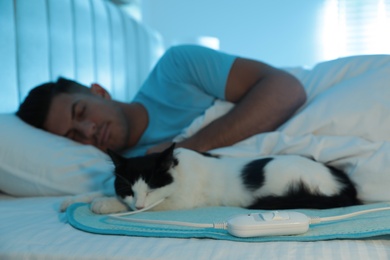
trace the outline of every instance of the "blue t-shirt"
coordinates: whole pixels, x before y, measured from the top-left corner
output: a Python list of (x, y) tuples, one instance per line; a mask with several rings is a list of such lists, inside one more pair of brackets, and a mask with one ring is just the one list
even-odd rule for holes
[(176, 136), (185, 128), (190, 125), (193, 120), (204, 113), (206, 109), (210, 107), (216, 99), (225, 99), (225, 89), (229, 73), (236, 56), (234, 56), (203, 47), (192, 45), (185, 45), (170, 48), (159, 61), (142, 86), (140, 90), (133, 101), (143, 104), (148, 113), (149, 119), (148, 125), (137, 145), (126, 152), (126, 155), (132, 156), (144, 154), (148, 148), (163, 142), (171, 141)]

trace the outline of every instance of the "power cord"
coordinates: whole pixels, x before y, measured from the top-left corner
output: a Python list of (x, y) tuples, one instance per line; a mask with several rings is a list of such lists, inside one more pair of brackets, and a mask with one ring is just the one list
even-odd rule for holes
[(152, 224), (169, 225), (183, 226), (187, 227), (202, 228), (226, 229), (226, 223), (215, 223), (211, 224), (199, 223), (184, 222), (174, 221), (166, 221), (154, 220), (138, 219), (124, 218), (124, 216), (134, 215), (148, 210), (158, 205), (166, 199), (164, 198), (142, 209), (128, 212), (111, 214), (107, 216), (113, 219), (129, 222), (142, 223)]
[(316, 224), (324, 222), (328, 222), (341, 220), (351, 218), (360, 215), (376, 212), (390, 210), (390, 207), (384, 207), (380, 208), (376, 208), (359, 211), (347, 214), (335, 216), (325, 217), (310, 217), (311, 220), (310, 224)]

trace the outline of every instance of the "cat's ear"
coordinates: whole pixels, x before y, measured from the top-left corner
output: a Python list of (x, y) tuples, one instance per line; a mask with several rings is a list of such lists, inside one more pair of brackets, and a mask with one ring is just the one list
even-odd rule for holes
[(125, 160), (126, 159), (119, 154), (109, 149), (107, 149), (107, 153), (110, 157), (116, 167), (117, 167), (122, 164)]
[(174, 156), (175, 143), (174, 142), (171, 146), (166, 149), (159, 155), (159, 159), (160, 167), (163, 171), (168, 171), (170, 167), (177, 165), (177, 160)]
[(176, 144), (177, 143), (171, 143), (173, 144), (164, 151), (165, 152), (166, 152), (173, 155), (173, 152), (175, 148)]

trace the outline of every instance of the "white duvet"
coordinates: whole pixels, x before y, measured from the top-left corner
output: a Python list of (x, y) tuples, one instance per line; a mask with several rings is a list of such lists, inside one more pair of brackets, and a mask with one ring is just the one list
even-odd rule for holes
[[(367, 202), (390, 201), (390, 137), (390, 55), (374, 55), (344, 58), (319, 64), (309, 71), (301, 68), (287, 70), (298, 78), (304, 85), (308, 95), (308, 101), (291, 119), (276, 131), (257, 135), (241, 142), (231, 147), (216, 149), (214, 153), (231, 156), (248, 156), (278, 154), (297, 154), (311, 157), (318, 161), (332, 165), (346, 171), (356, 184), (360, 198)], [(203, 116), (197, 119), (175, 140), (177, 141), (192, 134), (215, 118), (227, 112), (234, 105), (218, 100)]]

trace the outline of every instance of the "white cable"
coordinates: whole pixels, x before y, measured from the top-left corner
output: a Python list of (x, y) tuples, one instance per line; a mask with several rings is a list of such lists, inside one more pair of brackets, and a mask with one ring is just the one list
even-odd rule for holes
[(188, 227), (199, 228), (209, 228), (222, 229), (226, 229), (226, 227), (227, 223), (223, 222), (224, 223), (195, 223), (187, 222), (173, 221), (157, 220), (137, 219), (119, 217), (110, 215), (109, 217), (115, 219), (128, 222), (143, 223), (151, 224), (166, 225), (172, 225)]
[(226, 229), (226, 223), (212, 223), (214, 224), (206, 223), (192, 223), (188, 222), (172, 221), (150, 220), (142, 219), (138, 219), (124, 218), (123, 216), (133, 215), (150, 209), (156, 206), (161, 203), (166, 199), (164, 198), (147, 207), (140, 210), (133, 211), (113, 214), (107, 215), (111, 218), (118, 220), (129, 222), (141, 223), (167, 225), (172, 225), (189, 227), (200, 228), (209, 228), (222, 229)]
[(318, 217), (311, 217), (311, 224), (315, 224), (323, 222), (327, 222), (341, 220), (349, 218), (356, 216), (370, 213), (374, 212), (390, 210), (390, 207), (383, 207), (381, 208), (376, 208), (360, 211), (355, 212), (347, 214), (337, 216), (323, 217), (324, 218)]
[[(139, 210), (126, 212), (122, 213), (117, 213), (108, 215), (111, 217), (118, 217), (132, 215), (148, 210), (156, 206), (161, 203), (166, 199), (164, 198), (150, 205), (149, 206)], [(121, 218), (124, 219), (126, 218)]]

